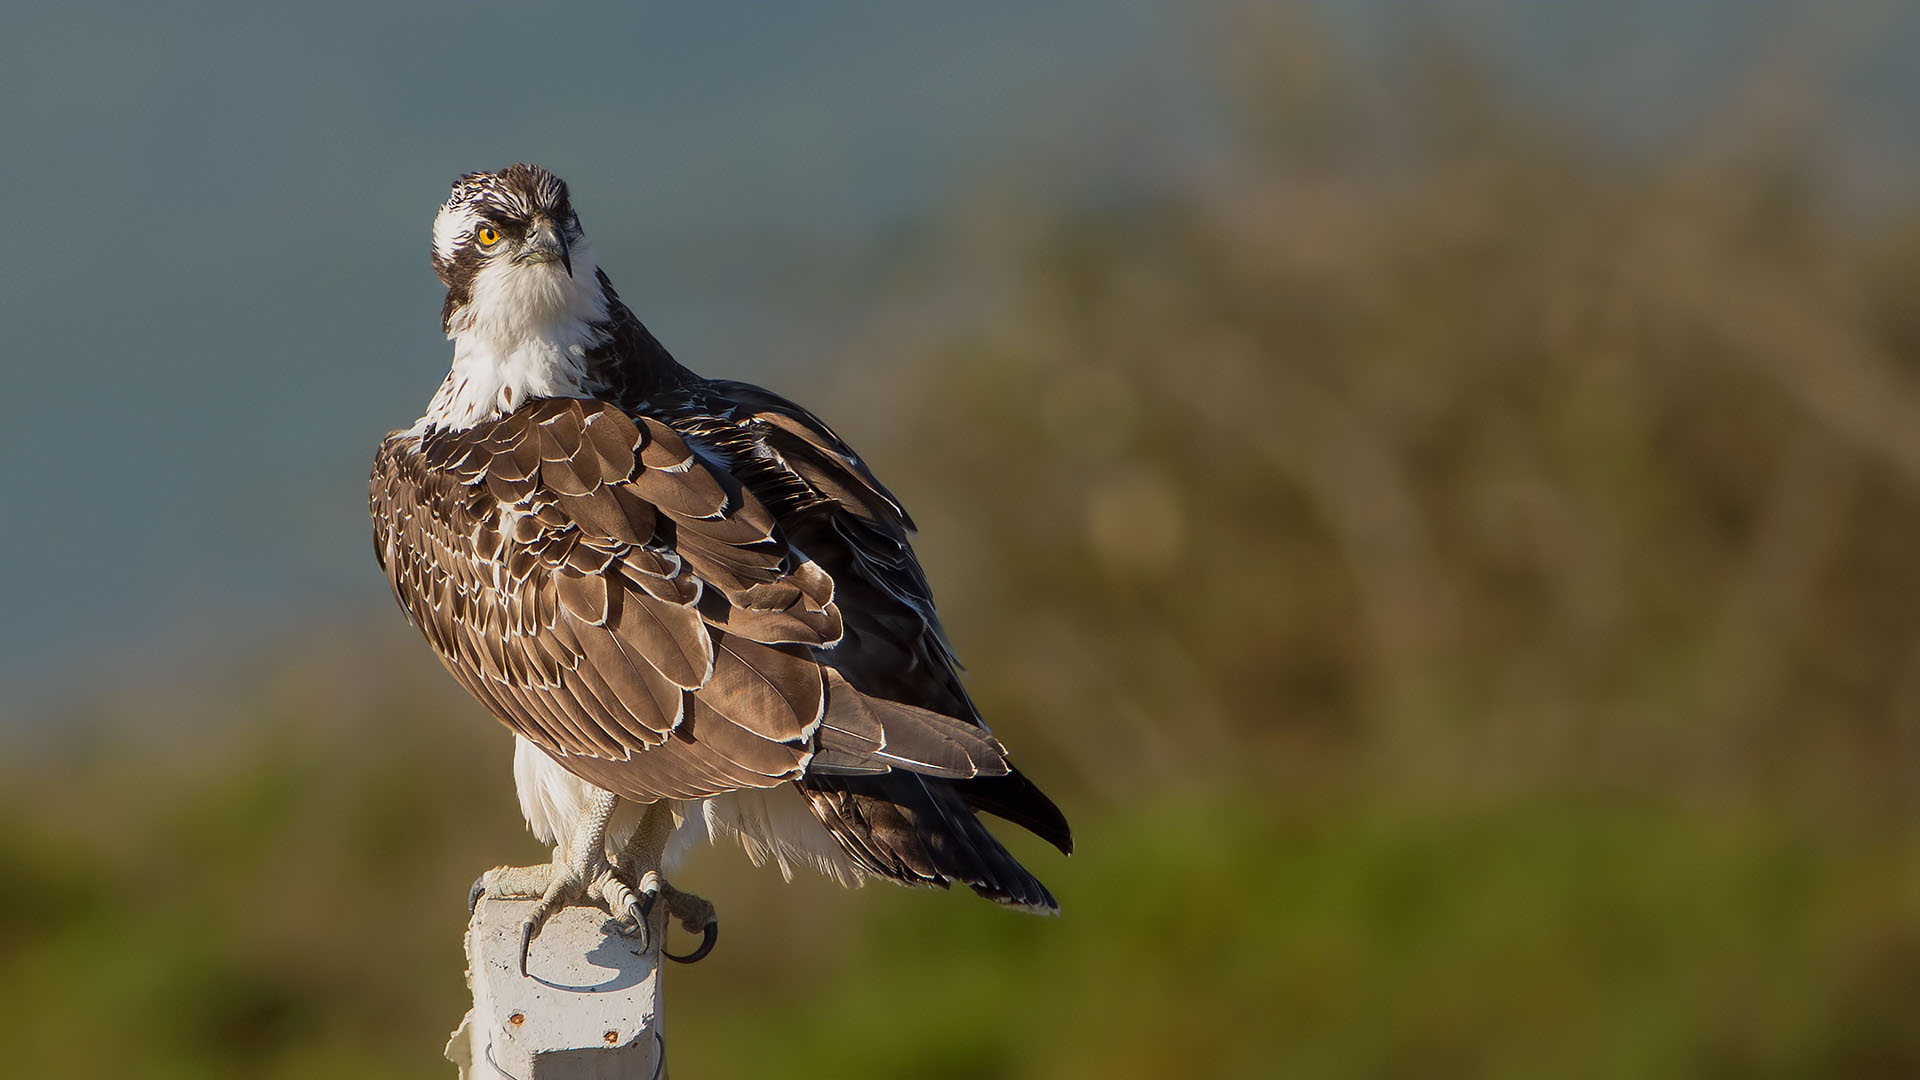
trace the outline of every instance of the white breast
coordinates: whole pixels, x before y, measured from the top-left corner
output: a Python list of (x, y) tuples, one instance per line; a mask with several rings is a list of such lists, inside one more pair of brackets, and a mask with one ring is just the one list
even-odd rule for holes
[(594, 257), (582, 238), (572, 249), (572, 274), (555, 263), (516, 264), (505, 257), (486, 265), (476, 274), (468, 303), (451, 314), (448, 332), (456, 347), (449, 374), (412, 430), (420, 434), (431, 428), (462, 429), (503, 415), (532, 397), (590, 396), (603, 388), (590, 382), (586, 354), (606, 342), (607, 298), (599, 283)]

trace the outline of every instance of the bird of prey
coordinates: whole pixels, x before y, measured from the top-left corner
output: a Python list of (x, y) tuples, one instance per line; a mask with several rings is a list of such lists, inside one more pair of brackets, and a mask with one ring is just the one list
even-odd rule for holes
[(442, 325), (454, 348), (450, 372), (415, 425), (382, 441), (369, 489), (376, 554), (399, 603), (455, 679), (515, 735), (514, 777), (531, 831), (555, 848), (551, 865), (495, 868), (476, 881), (473, 896), (539, 898), (521, 933), (521, 958), (547, 916), (568, 903), (600, 901), (629, 933), (645, 938), (655, 902), (704, 940), (687, 962), (710, 951), (718, 929), (712, 906), (664, 877), (700, 834), (735, 837), (755, 862), (810, 866), (849, 885), (869, 875), (912, 885), (964, 884), (986, 899), (1032, 911), (1056, 912), (1055, 897), (986, 830), (976, 811), (1008, 819), (1070, 853), (1070, 828), (1058, 807), (1014, 767), (971, 703), (909, 540), (912, 518), (858, 455), (812, 412), (756, 385), (704, 378), (679, 364), (622, 302), (588, 245), (565, 182), (537, 165), (461, 176), (434, 221), (432, 265), (446, 288)]

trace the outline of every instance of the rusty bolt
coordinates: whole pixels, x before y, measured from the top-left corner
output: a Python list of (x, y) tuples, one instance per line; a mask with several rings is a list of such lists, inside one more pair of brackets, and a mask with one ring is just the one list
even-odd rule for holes
[(509, 1018), (509, 1023), (513, 1025), (518, 1026), (524, 1023), (525, 1017), (523, 1013), (515, 1012)]
[(618, 1032), (615, 1030), (609, 1030), (604, 1033), (603, 1037), (605, 1042), (610, 1045), (615, 1045), (618, 1041)]

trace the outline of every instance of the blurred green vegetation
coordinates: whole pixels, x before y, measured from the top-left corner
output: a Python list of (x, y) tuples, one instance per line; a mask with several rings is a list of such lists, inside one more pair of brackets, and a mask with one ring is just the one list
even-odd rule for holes
[[(783, 386), (835, 421), (909, 500), (925, 531), (922, 549), (984, 712), (1074, 820), (1081, 850), (1071, 860), (1013, 841), (1064, 902), (1060, 920), (1022, 918), (964, 897), (780, 881), (725, 850), (701, 856), (685, 881), (717, 902), (729, 932), (710, 962), (670, 972), (668, 1042), (680, 1076), (1912, 1077), (1920, 1068), (1920, 224), (1920, 203), (1841, 212), (1808, 138), (1730, 117), (1727, 137), (1637, 159), (1509, 106), (1444, 49), (1418, 60), (1387, 102), (1298, 25), (1258, 21), (1233, 33), (1236, 162), (1159, 203), (1053, 215), (961, 212), (928, 246), (1019, 233), (982, 260), (990, 317), (888, 319), (826, 388)], [(355, 642), (304, 642), (219, 685), (105, 699), (68, 718), (69, 740), (9, 763), (0, 797), (0, 956), (12, 1073), (185, 1077), (441, 1076), (440, 1041), (465, 1007), (459, 935), (466, 883), (489, 864), (540, 858), (511, 798), (508, 739), (453, 688), (392, 616)]]

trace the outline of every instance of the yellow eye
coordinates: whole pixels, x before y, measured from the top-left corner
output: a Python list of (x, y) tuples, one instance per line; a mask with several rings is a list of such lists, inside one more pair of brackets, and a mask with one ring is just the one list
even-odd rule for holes
[(491, 226), (484, 225), (476, 230), (475, 236), (482, 247), (491, 247), (500, 241), (500, 233)]

